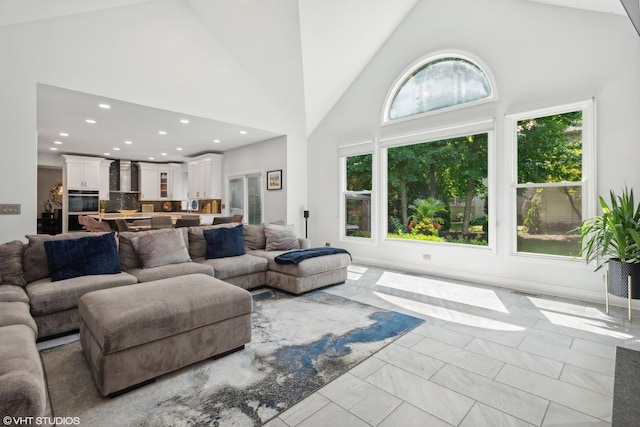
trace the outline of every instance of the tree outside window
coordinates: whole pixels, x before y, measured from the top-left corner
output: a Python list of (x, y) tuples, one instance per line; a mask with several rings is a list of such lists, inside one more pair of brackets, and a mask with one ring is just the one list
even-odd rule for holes
[(387, 238), (405, 239), (483, 245), (488, 245), (488, 190), (487, 186), (488, 166), (488, 133), (474, 135), (387, 148), (388, 178), (388, 211)]
[(583, 145), (582, 136), (583, 114), (580, 110), (540, 117), (534, 117), (517, 121), (517, 183), (516, 187), (517, 251), (522, 252), (567, 256), (576, 256), (580, 248), (579, 236), (575, 230), (583, 221), (582, 206), (582, 162)]

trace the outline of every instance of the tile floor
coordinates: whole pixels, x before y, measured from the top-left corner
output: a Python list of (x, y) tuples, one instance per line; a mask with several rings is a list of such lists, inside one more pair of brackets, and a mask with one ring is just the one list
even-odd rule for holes
[(609, 426), (611, 422), (615, 348), (621, 346), (640, 350), (640, 315), (636, 323), (626, 323), (626, 312), (620, 308), (612, 308), (610, 316), (605, 313), (604, 306), (566, 299), (520, 293), (504, 289), (451, 281), (353, 264), (346, 283), (325, 290), (331, 293), (372, 305), (413, 315), (425, 319), (424, 323), (268, 423), (266, 427), (359, 426), (402, 427), (447, 426), (477, 427), (485, 426)]

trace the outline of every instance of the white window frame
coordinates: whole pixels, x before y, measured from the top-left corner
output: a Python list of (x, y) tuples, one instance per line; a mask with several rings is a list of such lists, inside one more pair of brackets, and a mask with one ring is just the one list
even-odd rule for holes
[[(378, 168), (377, 161), (378, 157), (376, 148), (377, 140), (371, 140), (339, 146), (340, 177), (339, 182), (340, 187), (339, 214), (339, 235), (340, 241), (375, 244), (378, 240), (377, 230), (379, 229), (378, 222), (378, 208), (377, 187)], [(371, 209), (370, 238), (349, 236), (346, 233), (346, 194), (370, 194)], [(346, 166), (348, 157), (350, 157), (368, 154), (372, 154), (372, 164), (371, 191), (347, 191)]]
[[(456, 50), (446, 50), (444, 51), (436, 52), (417, 60), (406, 68), (395, 81), (387, 93), (386, 100), (381, 113), (380, 125), (383, 126), (400, 123), (408, 121), (467, 108), (478, 105), (496, 101), (498, 98), (495, 78), (486, 64), (482, 60), (467, 52)], [(478, 67), (488, 79), (491, 86), (491, 96), (478, 100), (460, 104), (396, 119), (389, 119), (389, 112), (396, 94), (405, 82), (408, 76), (428, 63), (442, 58), (457, 58), (462, 59), (471, 63)]]
[[(478, 121), (462, 123), (452, 126), (431, 129), (409, 134), (391, 136), (380, 140), (380, 185), (379, 198), (384, 201), (381, 205), (379, 232), (382, 237), (381, 241), (401, 244), (414, 244), (440, 247), (444, 246), (475, 251), (489, 251), (495, 253), (497, 236), (496, 221), (496, 202), (498, 190), (496, 186), (496, 155), (495, 120), (492, 118)], [(488, 202), (488, 239), (487, 246), (472, 245), (456, 243), (420, 241), (407, 239), (391, 239), (387, 237), (388, 207), (387, 201), (388, 197), (388, 148), (467, 136), (482, 133), (487, 133), (487, 169), (487, 187), (489, 195)]]
[(592, 98), (587, 100), (574, 102), (515, 113), (505, 114), (505, 149), (506, 159), (510, 160), (511, 166), (510, 178), (511, 185), (505, 188), (505, 200), (509, 201), (506, 208), (510, 211), (504, 213), (504, 217), (508, 219), (508, 231), (505, 236), (509, 250), (509, 257), (520, 258), (543, 259), (551, 261), (568, 262), (583, 261), (583, 257), (579, 257), (523, 252), (517, 252), (517, 191), (521, 188), (557, 187), (576, 184), (574, 182), (544, 183), (518, 183), (517, 125), (519, 121), (538, 117), (542, 117), (582, 110), (582, 178), (580, 182), (582, 197), (582, 211), (583, 219), (590, 218), (596, 214), (597, 196), (596, 174), (595, 109), (595, 100)]

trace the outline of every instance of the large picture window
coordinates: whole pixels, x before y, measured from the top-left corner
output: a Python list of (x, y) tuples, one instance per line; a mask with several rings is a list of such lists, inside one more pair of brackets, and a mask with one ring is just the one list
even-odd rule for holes
[(511, 117), (508, 123), (513, 129), (516, 166), (515, 171), (514, 205), (516, 252), (525, 253), (575, 257), (580, 252), (580, 239), (576, 230), (587, 215), (585, 211), (590, 201), (588, 187), (591, 177), (585, 171), (591, 170), (592, 124), (592, 113), (591, 102), (554, 109), (549, 109)]
[(459, 137), (391, 147), (387, 148), (387, 238), (402, 239), (482, 245), (488, 246), (488, 133), (478, 133)]

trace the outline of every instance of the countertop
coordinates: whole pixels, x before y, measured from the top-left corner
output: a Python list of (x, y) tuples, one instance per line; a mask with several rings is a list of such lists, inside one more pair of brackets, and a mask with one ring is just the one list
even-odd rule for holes
[(130, 215), (126, 215), (121, 213), (105, 213), (101, 215), (99, 214), (95, 214), (87, 215), (95, 219), (101, 219), (108, 221), (119, 219), (132, 220), (136, 220), (149, 219), (154, 216), (169, 216), (173, 219), (177, 219), (183, 216), (199, 215), (201, 219), (212, 219), (217, 216), (224, 216), (221, 214), (206, 214), (195, 212), (178, 211), (174, 212), (137, 212)]

